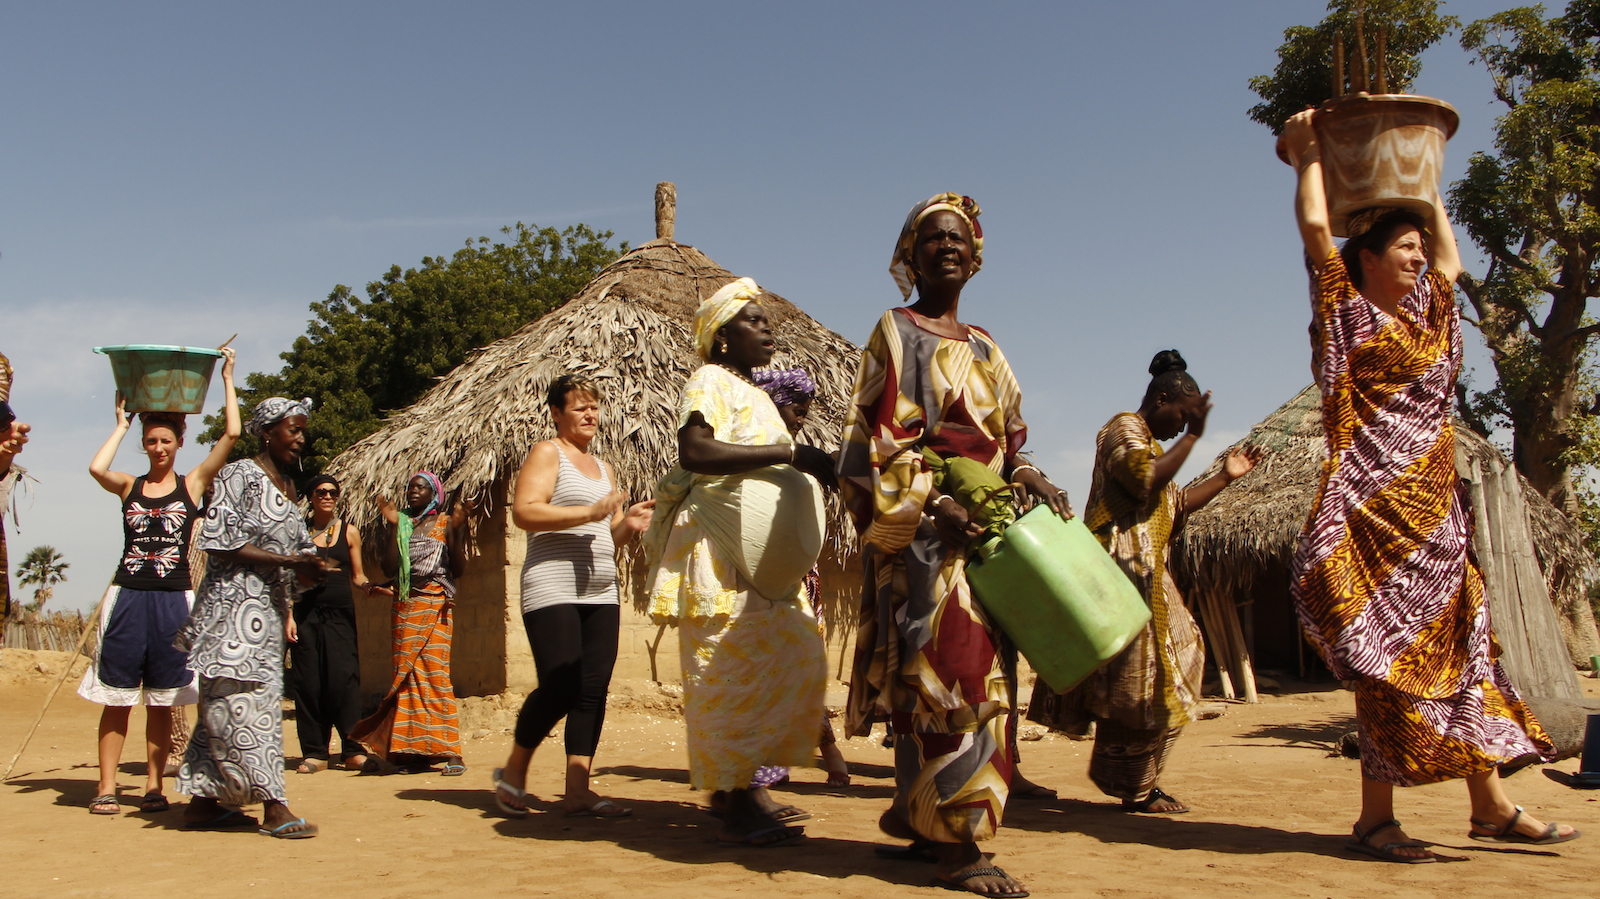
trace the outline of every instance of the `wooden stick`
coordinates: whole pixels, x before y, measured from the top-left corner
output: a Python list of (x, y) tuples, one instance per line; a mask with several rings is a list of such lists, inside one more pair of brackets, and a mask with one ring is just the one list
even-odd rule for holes
[(59, 690), (71, 671), (73, 662), (82, 652), (91, 631), (98, 629), (98, 621), (109, 595), (112, 584), (108, 584), (107, 589), (89, 619), (73, 653), (66, 662), (62, 673), (48, 695), (36, 718), (16, 752), (12, 757), (3, 775), (0, 775), (0, 781), (9, 780), (15, 766), (32, 739)]
[(216, 348), (220, 350), (227, 348), (238, 335), (237, 332)]

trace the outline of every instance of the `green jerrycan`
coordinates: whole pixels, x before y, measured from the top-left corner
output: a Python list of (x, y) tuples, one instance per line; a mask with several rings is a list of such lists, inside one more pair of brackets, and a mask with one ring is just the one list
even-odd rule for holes
[(1002, 535), (981, 545), (966, 566), (969, 582), (978, 600), (1052, 690), (1064, 693), (1123, 650), (1150, 620), (1151, 612), (1136, 588), (1079, 518), (1065, 521), (1041, 503), (1008, 527)]

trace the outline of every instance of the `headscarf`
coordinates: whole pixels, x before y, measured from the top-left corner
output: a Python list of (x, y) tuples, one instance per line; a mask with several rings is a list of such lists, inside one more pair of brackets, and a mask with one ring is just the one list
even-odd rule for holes
[(695, 313), (693, 324), (696, 351), (703, 361), (709, 362), (716, 333), (722, 326), (731, 320), (751, 301), (760, 295), (761, 289), (753, 279), (745, 277), (735, 280), (724, 286), (700, 304)]
[(314, 495), (315, 489), (320, 486), (326, 484), (332, 485), (336, 490), (342, 491), (342, 487), (337, 478), (330, 474), (324, 473), (315, 476), (304, 486), (304, 495), (309, 497)]
[(441, 480), (432, 472), (425, 470), (420, 470), (406, 481), (409, 486), (409, 481), (419, 477), (424, 479), (428, 484), (433, 494), (432, 498), (426, 506), (413, 517), (419, 519), (439, 510), (445, 495)]
[(286, 418), (296, 415), (309, 415), (315, 401), (308, 397), (295, 400), (273, 396), (256, 403), (246, 427), (247, 432), (257, 437), (263, 437), (272, 426)]
[(889, 270), (905, 299), (910, 299), (916, 283), (914, 264), (915, 237), (917, 229), (926, 217), (937, 211), (953, 211), (966, 220), (972, 233), (973, 241), (973, 275), (981, 269), (983, 240), (982, 230), (977, 220), (981, 213), (979, 206), (972, 198), (949, 192), (936, 195), (914, 206), (909, 212), (899, 236)]
[(752, 374), (754, 383), (768, 393), (776, 406), (792, 405), (815, 396), (817, 392), (817, 385), (802, 366), (790, 369), (770, 369), (757, 371)]
[(432, 471), (420, 470), (407, 480), (407, 484), (413, 479), (420, 477), (427, 481), (434, 495), (420, 513), (413, 516), (404, 509), (400, 510), (397, 525), (397, 542), (399, 554), (399, 563), (396, 577), (397, 589), (396, 597), (405, 598), (410, 596), (411, 564), (410, 545), (415, 523), (438, 510), (444, 498), (444, 491), (440, 480)]

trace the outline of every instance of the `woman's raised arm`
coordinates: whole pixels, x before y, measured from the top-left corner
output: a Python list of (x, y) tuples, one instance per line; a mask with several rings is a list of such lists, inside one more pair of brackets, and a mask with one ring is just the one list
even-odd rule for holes
[(213, 479), (227, 461), (236, 442), (242, 433), (241, 418), (233, 379), (235, 353), (230, 347), (221, 349), (224, 359), (222, 377), (225, 392), (224, 407), (224, 431), (204, 460), (190, 472), (187, 482), (192, 502), (200, 504)]
[(1320, 152), (1312, 123), (1316, 110), (1308, 109), (1292, 116), (1284, 127), (1283, 138), (1286, 152), (1297, 173), (1297, 186), (1295, 212), (1304, 247), (1313, 264), (1319, 271), (1333, 251), (1334, 247), (1323, 179)]
[(90, 474), (105, 490), (114, 494), (125, 499), (135, 480), (134, 476), (120, 472), (112, 472), (110, 468), (118, 448), (129, 427), (129, 422), (125, 409), (125, 399), (119, 391), (116, 395), (116, 410), (117, 424), (111, 435), (98, 451), (91, 462), (89, 469)]

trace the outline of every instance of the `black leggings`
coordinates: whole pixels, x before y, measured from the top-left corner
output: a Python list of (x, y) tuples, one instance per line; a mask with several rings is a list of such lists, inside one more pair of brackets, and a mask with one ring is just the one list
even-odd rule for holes
[(566, 716), (565, 749), (568, 755), (592, 757), (595, 753), (603, 723), (608, 688), (618, 650), (619, 606), (563, 603), (524, 613), (523, 620), (534, 658), (539, 681), (537, 689), (527, 697), (519, 713), (514, 734), (518, 747), (535, 749), (562, 718)]

